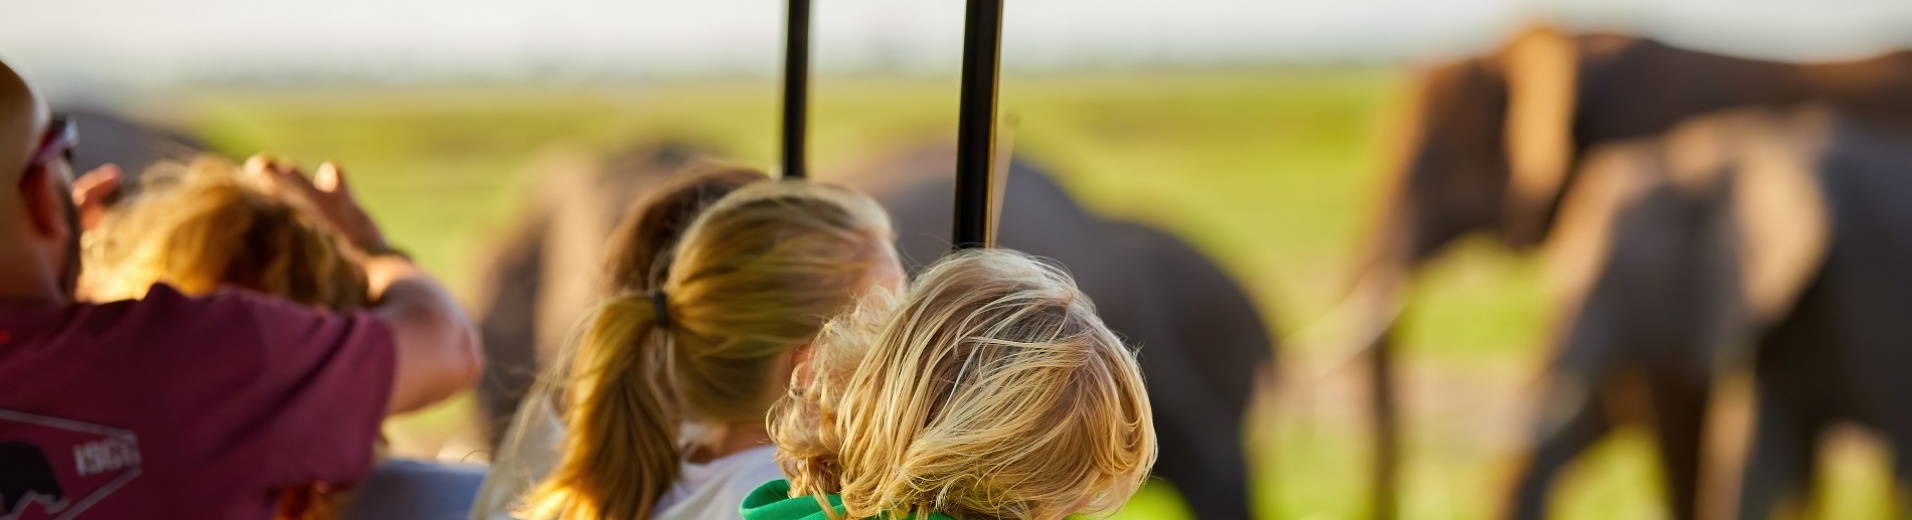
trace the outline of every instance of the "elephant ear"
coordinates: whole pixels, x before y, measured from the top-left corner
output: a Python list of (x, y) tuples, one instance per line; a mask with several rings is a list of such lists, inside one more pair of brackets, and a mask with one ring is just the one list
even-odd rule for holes
[(605, 168), (587, 153), (574, 150), (553, 150), (535, 160), (534, 171), (541, 172), (541, 205), (549, 214), (550, 222), (538, 246), (544, 256), (537, 291), (534, 321), (540, 365), (553, 359), (569, 359), (555, 356), (575, 332), (574, 324), (586, 314), (601, 292), (604, 251), (603, 245), (612, 234), (610, 215), (617, 215), (620, 210), (599, 194), (603, 189), (597, 183)]
[(1767, 327), (1787, 315), (1821, 267), (1830, 244), (1831, 222), (1817, 169), (1817, 159), (1831, 133), (1830, 114), (1823, 110), (1809, 108), (1781, 118), (1766, 112), (1765, 124), (1740, 126), (1747, 133), (1738, 145), (1738, 172), (1733, 193), (1734, 218), (1739, 235), (1740, 285), (1746, 305), (1756, 323)]
[(1577, 42), (1570, 36), (1548, 26), (1527, 29), (1512, 40), (1500, 56), (1502, 69), (1508, 85), (1508, 99), (1504, 125), (1504, 139), (1510, 175), (1505, 208), (1505, 232), (1512, 243), (1524, 246), (1538, 242), (1547, 227), (1547, 217), (1563, 186), (1574, 150), (1572, 130), (1576, 107), (1579, 64)]
[(1746, 109), (1707, 116), (1676, 128), (1665, 136), (1671, 180), (1692, 196), (1719, 196), (1723, 211), (1718, 231), (1722, 246), (1709, 260), (1727, 288), (1709, 324), (1709, 347), (1715, 367), (1743, 367), (1758, 336), (1789, 314), (1822, 265), (1830, 243), (1831, 223), (1816, 165), (1829, 132), (1826, 112), (1811, 109), (1784, 113), (1768, 109)]
[(1545, 246), (1547, 284), (1553, 300), (1571, 316), (1579, 311), (1572, 308), (1583, 303), (1610, 257), (1616, 216), (1665, 175), (1657, 144), (1649, 141), (1630, 141), (1599, 146), (1590, 151), (1581, 166), (1576, 188), (1563, 196), (1558, 216)]

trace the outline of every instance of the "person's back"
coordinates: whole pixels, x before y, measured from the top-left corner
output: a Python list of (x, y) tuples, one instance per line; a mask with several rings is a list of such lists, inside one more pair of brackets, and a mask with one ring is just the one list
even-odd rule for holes
[[(0, 379), (10, 383), (0, 402), (0, 437), (34, 447), (58, 474), (39, 476), (55, 495), (42, 497), (46, 513), (94, 510), (101, 517), (138, 517), (160, 511), (185, 512), (203, 518), (264, 518), (277, 503), (265, 491), (321, 482), (349, 483), (371, 469), (373, 441), (386, 410), (389, 386), (372, 382), (393, 378), (392, 334), (366, 315), (333, 315), (310, 319), (288, 319), (308, 312), (290, 303), (234, 290), (194, 299), (161, 284), (142, 299), (94, 305), (0, 311)], [(180, 475), (193, 475), (191, 486), (167, 481)], [(15, 497), (32, 490), (0, 490)]]
[[(192, 297), (206, 297), (231, 286), (335, 312), (351, 312), (368, 306), (366, 273), (356, 262), (360, 255), (327, 227), (313, 210), (294, 198), (269, 192), (260, 177), (244, 174), (223, 158), (207, 155), (186, 163), (162, 162), (143, 174), (136, 195), (108, 210), (85, 235), (83, 271), (78, 293), (86, 301), (111, 301), (142, 298), (153, 288), (163, 286)], [(482, 468), (378, 457), (366, 481), (348, 490), (318, 482), (281, 489), (277, 518), (284, 520), (326, 520), (360, 518), (464, 518), (483, 475)]]
[(92, 177), (74, 182), (67, 158), (74, 132), (48, 116), (43, 103), (11, 70), (0, 64), (0, 178), (9, 189), (0, 189), (0, 378), (8, 384), (0, 404), (0, 518), (265, 518), (273, 513), (279, 489), (312, 483), (350, 485), (370, 469), (376, 427), (386, 413), (424, 407), (471, 383), (479, 366), (471, 327), (443, 289), (402, 258), (386, 254), (383, 239), (349, 195), (336, 168), (323, 168), (316, 186), (299, 173), (262, 160), (253, 170), (269, 185), (302, 196), (369, 257), (362, 262), (371, 307), (365, 312), (329, 315), (298, 304), (238, 290), (216, 290), (196, 299), (165, 285), (152, 287), (141, 300), (75, 304), (82, 222), (90, 221), (115, 179)]
[(852, 313), (832, 320), (819, 337), (793, 391), (774, 409), (770, 431), (788, 479), (766, 483), (740, 505), (745, 520), (834, 520), (839, 518), (1060, 520), (1067, 515), (1117, 509), (1141, 485), (1155, 461), (1156, 447), (1150, 407), (1135, 358), (1096, 316), (1092, 305), (1064, 272), (1019, 253), (993, 250), (958, 253), (931, 266), (898, 298), (869, 298)]

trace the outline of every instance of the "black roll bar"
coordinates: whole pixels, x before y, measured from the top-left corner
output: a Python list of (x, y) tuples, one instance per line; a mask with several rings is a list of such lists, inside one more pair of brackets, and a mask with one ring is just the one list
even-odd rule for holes
[(788, 0), (786, 18), (785, 62), (783, 73), (781, 174), (783, 178), (800, 179), (806, 177), (807, 113), (808, 103), (811, 0)]
[(961, 73), (955, 193), (953, 243), (958, 250), (993, 246), (995, 231), (991, 223), (990, 203), (993, 179), (991, 173), (994, 158), (1003, 0), (967, 0)]
[[(991, 205), (998, 179), (991, 175), (995, 162), (997, 101), (1003, 0), (967, 0), (966, 7), (961, 73), (954, 213), (952, 239), (955, 249), (993, 247), (996, 231)], [(805, 159), (811, 0), (787, 0), (786, 33), (782, 109), (782, 175), (786, 178), (804, 178), (806, 174)]]

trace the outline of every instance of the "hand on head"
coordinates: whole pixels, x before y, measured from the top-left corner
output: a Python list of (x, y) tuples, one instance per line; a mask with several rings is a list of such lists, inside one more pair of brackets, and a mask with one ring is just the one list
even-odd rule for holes
[[(162, 162), (142, 172), (138, 196), (124, 199), (94, 223), (85, 224), (87, 235), (79, 295), (100, 302), (144, 298), (152, 286), (165, 284), (189, 296), (207, 295), (222, 287), (240, 287), (303, 304), (339, 311), (361, 309), (368, 303), (369, 282), (357, 256), (310, 205), (268, 192), (262, 181), (221, 157), (204, 155), (187, 162)], [(74, 195), (84, 221), (117, 182), (112, 168), (88, 174), (75, 183)]]
[(81, 229), (87, 231), (94, 229), (105, 214), (110, 201), (118, 192), (122, 183), (121, 171), (116, 165), (106, 164), (81, 176), (73, 183), (71, 191), (73, 200), (78, 212)]
[(354, 246), (367, 253), (378, 254), (392, 251), (380, 230), (354, 198), (340, 168), (332, 162), (323, 163), (310, 180), (295, 164), (279, 161), (263, 153), (249, 158), (245, 165), (246, 172), (260, 177), (269, 190), (282, 195), (293, 197), (306, 201), (342, 236)]
[(354, 198), (340, 168), (331, 162), (324, 163), (310, 180), (296, 165), (261, 154), (248, 159), (243, 170), (258, 177), (269, 191), (305, 201), (345, 240), (372, 257), (363, 262), (369, 294), (376, 302), (372, 310), (393, 327), (399, 353), (399, 372), (389, 405), (392, 412), (413, 410), (442, 400), (474, 383), (484, 362), (477, 349), (476, 330), (445, 288), (406, 259), (396, 255), (375, 223)]

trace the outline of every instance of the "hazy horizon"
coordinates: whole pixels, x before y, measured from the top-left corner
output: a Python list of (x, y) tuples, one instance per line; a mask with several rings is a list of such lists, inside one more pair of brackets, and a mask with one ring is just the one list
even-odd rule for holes
[[(536, 3), (505, 0), (336, 0), (325, 2), (214, 0), (65, 0), (11, 5), (0, 19), (0, 57), (44, 83), (145, 87), (211, 81), (340, 78), (398, 82), (451, 78), (529, 82), (610, 77), (759, 76), (775, 72), (780, 59), (784, 3), (772, 0), (718, 0), (640, 3), (611, 0), (550, 0)], [(1842, 2), (1589, 0), (1456, 0), (1438, 3), (1412, 0), (1344, 0), (1332, 3), (1291, 0), (1211, 0), (1170, 3), (1139, 0), (1011, 0), (1006, 8), (1004, 58), (1010, 71), (1025, 71), (1248, 64), (1389, 63), (1451, 56), (1487, 46), (1527, 19), (1543, 19), (1577, 28), (1625, 30), (1725, 52), (1783, 58), (1854, 57), (1912, 43), (1912, 2), (1848, 0)], [(826, 0), (815, 2), (815, 64), (822, 74), (865, 71), (933, 75), (954, 73), (959, 55), (962, 1)]]

